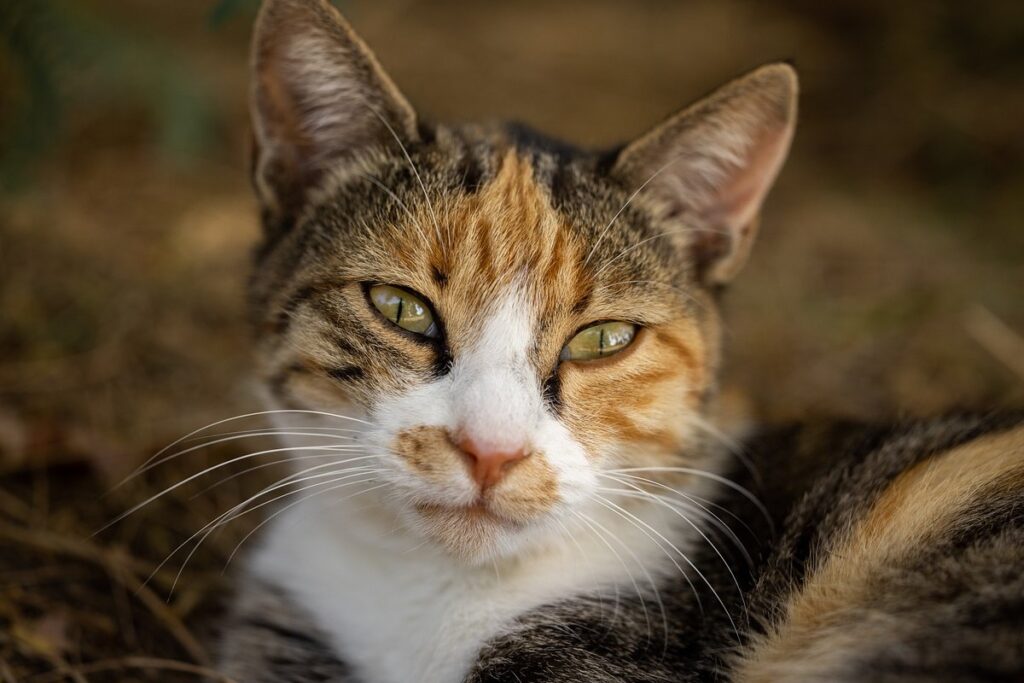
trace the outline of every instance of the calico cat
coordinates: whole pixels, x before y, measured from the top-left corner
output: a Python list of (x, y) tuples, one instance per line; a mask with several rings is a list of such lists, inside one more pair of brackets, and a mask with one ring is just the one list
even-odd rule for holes
[[(1024, 430), (1020, 421), (961, 418), (879, 431), (839, 430), (808, 444), (804, 434), (764, 435), (750, 441), (748, 470), (706, 418), (719, 364), (718, 292), (742, 267), (754, 238), (761, 205), (786, 156), (795, 127), (797, 79), (789, 64), (769, 64), (733, 81), (623, 147), (604, 154), (577, 150), (516, 125), (426, 124), (327, 0), (266, 0), (256, 23), (253, 51), (254, 184), (261, 204), (265, 237), (251, 283), (251, 309), (265, 390), (296, 468), (279, 486), (301, 487), (274, 513), (248, 560), (222, 641), (222, 670), (240, 682), (557, 681), (760, 680), (880, 680), (914, 671), (930, 681), (948, 664), (967, 677), (1024, 672), (1020, 576)], [(964, 647), (943, 648), (950, 624)]]

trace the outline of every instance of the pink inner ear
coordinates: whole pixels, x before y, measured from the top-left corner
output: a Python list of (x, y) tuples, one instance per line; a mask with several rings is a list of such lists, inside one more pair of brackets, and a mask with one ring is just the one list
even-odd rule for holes
[(703, 209), (704, 214), (709, 222), (731, 232), (736, 239), (742, 239), (742, 231), (754, 221), (766, 196), (783, 164), (792, 134), (792, 128), (784, 126), (763, 131), (748, 149), (746, 158), (742, 166), (736, 167), (721, 181)]

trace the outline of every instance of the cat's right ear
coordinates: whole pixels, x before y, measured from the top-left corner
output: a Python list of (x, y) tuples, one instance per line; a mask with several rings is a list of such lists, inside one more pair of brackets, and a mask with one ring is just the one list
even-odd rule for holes
[(327, 172), (373, 146), (414, 142), (417, 138), (416, 113), (381, 67), (375, 57), (328, 0), (265, 0), (255, 24), (252, 51), (251, 115), (253, 126), (253, 181), (264, 211), (265, 224), (269, 232), (279, 231), (290, 224), (303, 207), (308, 193)]
[(796, 123), (798, 82), (795, 70), (785, 62), (763, 66), (730, 82), (669, 119), (620, 151), (612, 172), (628, 185), (645, 194), (669, 225), (674, 222), (679, 230), (667, 234), (689, 251), (698, 277), (708, 285), (720, 285), (730, 280), (742, 266), (754, 241), (760, 208), (787, 155)]

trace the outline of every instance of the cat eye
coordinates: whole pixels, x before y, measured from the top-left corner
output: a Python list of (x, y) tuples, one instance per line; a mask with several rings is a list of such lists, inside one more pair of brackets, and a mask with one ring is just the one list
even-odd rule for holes
[(429, 305), (420, 297), (404, 289), (390, 285), (378, 284), (370, 287), (368, 291), (369, 298), (374, 307), (386, 318), (399, 327), (410, 332), (432, 338), (439, 337), (440, 330)]
[(636, 325), (627, 322), (613, 321), (593, 325), (579, 332), (565, 345), (560, 355), (560, 360), (574, 360), (579, 361), (600, 359), (616, 354), (630, 345), (635, 337), (636, 333)]

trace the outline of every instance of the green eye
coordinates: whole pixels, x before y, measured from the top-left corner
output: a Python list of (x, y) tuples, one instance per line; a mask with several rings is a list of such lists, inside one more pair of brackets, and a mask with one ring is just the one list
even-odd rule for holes
[(406, 290), (389, 285), (375, 285), (369, 288), (369, 298), (376, 309), (386, 318), (401, 328), (414, 333), (433, 338), (439, 337), (439, 328), (429, 307), (424, 300)]
[(631, 323), (615, 321), (596, 324), (581, 331), (564, 347), (560, 355), (560, 360), (593, 360), (603, 358), (615, 354), (627, 347), (634, 339), (636, 332), (636, 326)]

